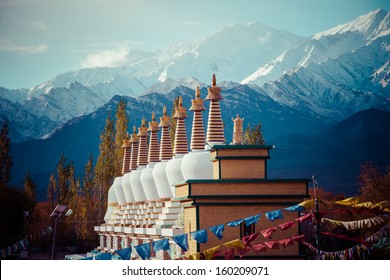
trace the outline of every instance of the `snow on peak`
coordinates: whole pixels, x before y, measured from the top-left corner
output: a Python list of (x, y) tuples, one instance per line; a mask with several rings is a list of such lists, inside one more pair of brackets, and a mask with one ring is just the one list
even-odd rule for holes
[(378, 36), (382, 36), (384, 31), (388, 31), (390, 27), (389, 12), (382, 9), (378, 9), (370, 12), (364, 15), (360, 16), (356, 19), (345, 24), (343, 24), (323, 32), (318, 33), (312, 37), (318, 40), (325, 36), (340, 34), (348, 32), (355, 32), (362, 33), (367, 39), (372, 40), (378, 37)]

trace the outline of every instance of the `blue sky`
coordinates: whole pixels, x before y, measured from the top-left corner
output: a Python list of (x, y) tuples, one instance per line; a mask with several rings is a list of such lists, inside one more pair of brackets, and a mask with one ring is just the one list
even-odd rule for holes
[(257, 21), (277, 29), (284, 29), (302, 36), (309, 36), (352, 20), (358, 16), (379, 8), (390, 11), (390, 1), (384, 0), (224, 0), (104, 0), (0, 0), (0, 86), (12, 89), (25, 87), (29, 88), (49, 80), (62, 73), (85, 67), (108, 65), (115, 65), (115, 61), (126, 55), (133, 49), (151, 51), (164, 48), (181, 41), (190, 41), (208, 36), (225, 26), (234, 23), (245, 23)]

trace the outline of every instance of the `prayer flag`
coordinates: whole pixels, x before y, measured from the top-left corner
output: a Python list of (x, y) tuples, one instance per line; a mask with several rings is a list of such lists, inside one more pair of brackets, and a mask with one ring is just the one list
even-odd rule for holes
[(139, 256), (144, 260), (149, 259), (151, 254), (150, 245), (150, 243), (146, 243), (134, 247), (136, 250)]
[(91, 257), (80, 258), (79, 260), (93, 260), (93, 256), (89, 256)]
[(245, 223), (246, 228), (247, 227), (251, 225), (252, 224), (253, 224), (257, 223), (260, 217), (260, 214), (256, 215), (253, 216), (249, 217), (248, 217), (244, 219)]
[(293, 220), (279, 225), (277, 226), (282, 230), (286, 230), (294, 226), (295, 225), (295, 221)]
[(189, 260), (200, 260), (200, 253), (197, 253), (189, 256)]
[(161, 250), (168, 250), (170, 249), (169, 244), (169, 239), (167, 238), (162, 239), (157, 241), (154, 241), (154, 251), (157, 252)]
[(245, 247), (244, 243), (240, 239), (237, 239), (233, 240), (223, 244), (223, 246), (230, 248), (240, 248), (244, 249)]
[(276, 227), (272, 227), (261, 231), (261, 234), (266, 238), (271, 238), (271, 235), (276, 231)]
[(243, 237), (242, 240), (245, 245), (246, 246), (250, 246), (250, 242), (251, 243), (259, 236), (259, 232), (255, 233), (251, 235)]
[(352, 197), (342, 200), (333, 202), (336, 204), (338, 204), (348, 206), (354, 205), (358, 203), (359, 199), (358, 197)]
[(273, 211), (272, 211), (265, 213), (265, 215), (269, 220), (273, 222), (274, 220), (279, 219), (283, 219), (283, 215), (281, 209)]
[(223, 238), (223, 234), (222, 236), (224, 229), (224, 224), (219, 224), (221, 225), (217, 225), (209, 228), (209, 229), (218, 239), (222, 239)]
[(203, 229), (198, 231), (192, 232), (191, 231), (191, 236), (193, 240), (194, 238), (197, 242), (202, 243), (206, 243), (208, 240), (207, 230), (205, 229)]
[(212, 258), (218, 251), (218, 250), (221, 246), (222, 245), (217, 245), (219, 246), (216, 246), (212, 248), (208, 249), (204, 251), (205, 259), (208, 260), (212, 259)]
[(172, 237), (173, 241), (181, 248), (185, 251), (187, 251), (189, 247), (188, 244), (188, 234), (184, 234), (180, 235)]
[(110, 253), (102, 253), (95, 256), (96, 261), (97, 260), (111, 260), (112, 254)]
[(228, 223), (226, 224), (230, 227), (236, 227), (241, 224), (244, 220), (242, 219), (238, 220), (236, 220)]
[(122, 260), (130, 260), (132, 250), (131, 247), (130, 248), (126, 248), (114, 251), (116, 252), (114, 253), (116, 253), (120, 256)]
[(298, 204), (296, 205), (294, 205), (283, 209), (291, 212), (299, 212), (304, 210), (306, 209), (302, 206)]

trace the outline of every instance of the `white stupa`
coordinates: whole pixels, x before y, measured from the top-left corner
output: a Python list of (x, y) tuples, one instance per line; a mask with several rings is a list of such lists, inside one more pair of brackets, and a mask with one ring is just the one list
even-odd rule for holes
[(149, 122), (149, 126), (148, 130), (150, 133), (149, 149), (148, 156), (148, 164), (146, 168), (142, 170), (140, 178), (147, 200), (151, 201), (159, 199), (159, 196), (153, 176), (153, 170), (157, 162), (159, 162), (159, 147), (157, 133), (159, 131), (158, 124), (155, 120), (155, 114), (153, 111), (152, 116), (152, 122)]
[[(139, 129), (139, 133), (137, 135), (134, 127), (132, 136), (130, 140), (132, 144), (131, 156), (130, 167), (131, 171), (130, 176), (130, 184), (134, 197), (135, 201), (140, 202), (146, 201), (146, 196), (144, 191), (140, 180), (140, 176), (142, 171), (145, 167), (147, 163), (147, 146), (146, 141), (147, 133), (146, 122), (143, 118), (142, 125)], [(145, 148), (146, 150), (146, 157), (145, 154)], [(142, 134), (142, 138), (140, 137)], [(140, 166), (140, 162), (142, 165)]]
[(166, 173), (173, 197), (175, 196), (175, 185), (184, 181), (183, 175), (181, 171), (181, 165), (184, 155), (188, 153), (188, 144), (185, 123), (184, 119), (189, 117), (186, 112), (186, 108), (182, 106), (182, 97), (180, 96), (178, 105), (175, 109), (175, 113), (174, 118), (177, 119), (174, 148), (174, 157), (168, 161), (166, 168)]
[(185, 155), (184, 156), (181, 163), (181, 170), (185, 181), (192, 179), (212, 179), (213, 175), (212, 168), (212, 164), (209, 151), (205, 151), (205, 144), (206, 144), (204, 131), (204, 127), (203, 122), (202, 113), (205, 109), (204, 104), (204, 100), (200, 98), (200, 90), (198, 86), (196, 90), (195, 98), (192, 102), (192, 106), (189, 110), (194, 112), (191, 140), (191, 152)]
[(159, 198), (163, 199), (166, 198), (171, 198), (172, 194), (168, 179), (166, 173), (166, 167), (169, 160), (172, 159), (173, 152), (172, 149), (172, 145), (170, 135), (170, 129), (171, 123), (170, 118), (167, 114), (166, 109), (166, 105), (163, 108), (163, 115), (160, 119), (159, 127), (161, 127), (161, 134), (160, 147), (159, 158), (160, 162), (156, 163), (153, 169), (153, 176), (157, 190)]

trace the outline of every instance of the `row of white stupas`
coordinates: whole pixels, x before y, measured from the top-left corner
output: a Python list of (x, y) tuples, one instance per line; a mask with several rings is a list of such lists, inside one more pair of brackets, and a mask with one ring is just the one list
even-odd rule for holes
[[(208, 93), (206, 100), (210, 100), (210, 107), (206, 138), (203, 124), (202, 113), (205, 109), (204, 100), (200, 98), (200, 91), (198, 86), (190, 111), (194, 112), (190, 147), (192, 152), (188, 152), (188, 144), (185, 123), (187, 116), (186, 109), (182, 105), (182, 98), (179, 96), (179, 104), (176, 108), (174, 117), (177, 121), (173, 151), (170, 136), (170, 130), (171, 122), (164, 105), (163, 115), (160, 119), (160, 123), (156, 123), (154, 113), (147, 129), (144, 119), (137, 135), (134, 127), (132, 137), (124, 139), (124, 156), (122, 172), (123, 176), (116, 178), (108, 193), (108, 207), (104, 219), (106, 224), (95, 227), (95, 231), (99, 232), (101, 239), (100, 249), (113, 250), (130, 244), (118, 245), (115, 238), (110, 242), (104, 239), (104, 233), (113, 232), (117, 235), (122, 234), (171, 237), (184, 233), (180, 202), (175, 199), (175, 185), (182, 183), (190, 179), (213, 179), (213, 170), (209, 150), (213, 145), (224, 144), (225, 140), (219, 102), (222, 98), (220, 93), (221, 88), (216, 86), (216, 78), (213, 74), (212, 87), (208, 88)], [(161, 129), (161, 139), (159, 145), (157, 133)], [(149, 131), (150, 133), (149, 146), (147, 140)]]

